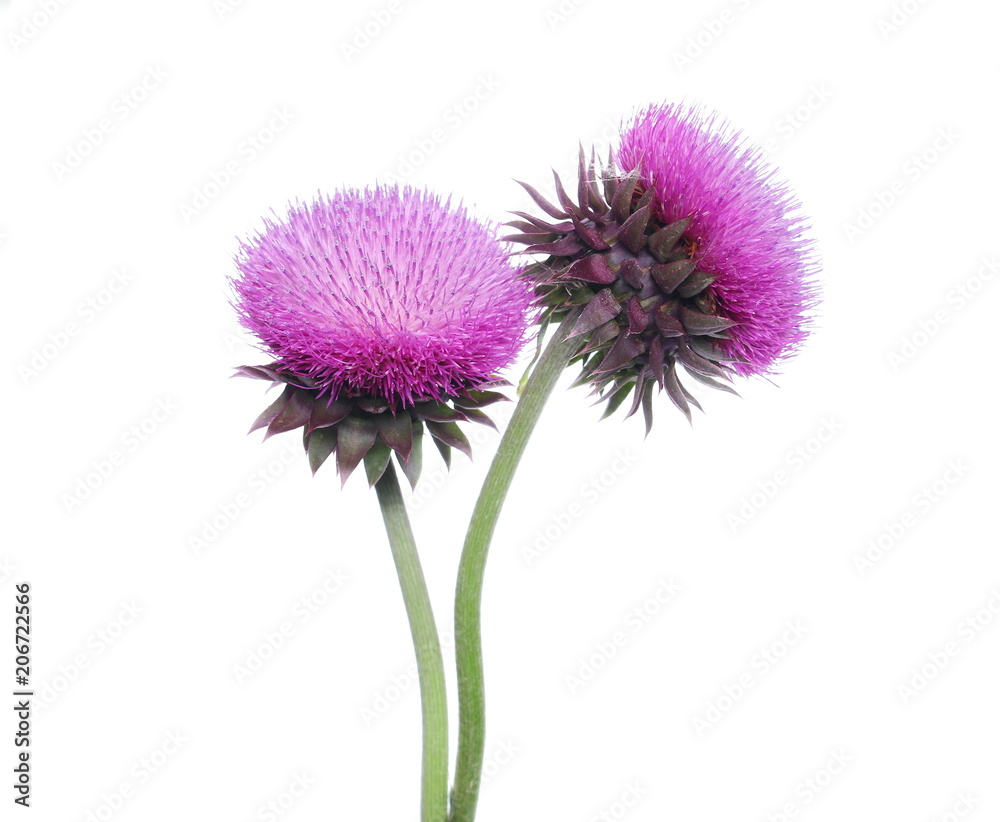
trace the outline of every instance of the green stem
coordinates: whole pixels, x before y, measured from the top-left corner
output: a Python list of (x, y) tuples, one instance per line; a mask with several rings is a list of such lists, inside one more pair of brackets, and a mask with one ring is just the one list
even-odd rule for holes
[(455, 633), (459, 704), (459, 742), (454, 786), (452, 790), (450, 822), (470, 822), (474, 820), (480, 785), (485, 743), (485, 703), (481, 627), (481, 601), (487, 556), (500, 512), (523, 452), (545, 404), (578, 344), (578, 340), (568, 343), (563, 340), (564, 328), (556, 330), (529, 377), (501, 441), (476, 504), (467, 534), (459, 567), (455, 608)]
[(416, 656), (421, 697), (423, 732), (421, 822), (446, 822), (448, 787), (448, 742), (446, 697), (443, 659), (430, 600), (414, 539), (395, 470), (391, 461), (375, 486), (403, 596)]

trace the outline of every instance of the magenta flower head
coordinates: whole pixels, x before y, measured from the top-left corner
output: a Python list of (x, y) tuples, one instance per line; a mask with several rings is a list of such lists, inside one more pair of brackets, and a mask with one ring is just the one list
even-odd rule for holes
[(307, 205), (293, 205), (284, 221), (265, 221), (264, 231), (240, 246), (233, 285), (243, 326), (256, 335), (273, 360), (269, 365), (243, 367), (238, 373), (286, 385), (282, 394), (256, 421), (251, 430), (267, 427), (267, 436), (301, 427), (313, 471), (334, 453), (344, 481), (364, 458), (370, 484), (374, 484), (384, 471), (393, 451), (412, 484), (419, 474), (420, 443), (424, 424), (447, 461), (453, 446), (469, 454), (469, 443), (457, 422), (490, 422), (480, 408), (505, 397), (492, 389), (503, 384), (497, 374), (512, 363), (526, 342), (531, 300), (530, 287), (496, 238), (496, 230), (431, 193), (410, 188), (380, 187), (363, 191), (345, 190)]
[(649, 427), (653, 386), (659, 385), (690, 420), (690, 406), (699, 404), (677, 377), (681, 368), (694, 379), (729, 392), (731, 377), (769, 374), (803, 343), (818, 295), (812, 278), (817, 271), (806, 226), (787, 187), (777, 180), (762, 155), (718, 116), (672, 104), (643, 110), (622, 133), (617, 154), (598, 175), (593, 155), (588, 168), (582, 148), (576, 198), (571, 198), (556, 177), (559, 205), (550, 204), (528, 185), (524, 187), (550, 220), (522, 213), (510, 225), (523, 232), (507, 239), (528, 245), (527, 252), (548, 255), (546, 260), (530, 269), (545, 321), (561, 320), (569, 338), (580, 339), (575, 360), (584, 363), (580, 383), (590, 383), (613, 412), (632, 394), (631, 416), (642, 405)]

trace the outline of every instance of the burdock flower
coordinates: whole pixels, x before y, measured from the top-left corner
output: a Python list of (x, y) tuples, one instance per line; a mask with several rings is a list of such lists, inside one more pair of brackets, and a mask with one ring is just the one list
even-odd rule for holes
[(580, 340), (574, 359), (584, 364), (579, 382), (591, 384), (612, 413), (632, 394), (631, 416), (642, 404), (648, 427), (651, 423), (653, 386), (658, 384), (690, 420), (690, 406), (699, 404), (677, 377), (680, 368), (698, 381), (727, 391), (733, 375), (767, 374), (798, 348), (807, 333), (808, 313), (816, 301), (811, 244), (793, 198), (758, 151), (717, 116), (676, 105), (662, 105), (642, 111), (622, 134), (617, 157), (598, 173), (593, 155), (588, 167), (582, 147), (576, 198), (569, 196), (556, 176), (557, 205), (548, 202), (530, 186), (524, 186), (548, 219), (517, 212), (518, 220), (508, 224), (522, 232), (508, 239), (528, 245), (527, 252), (547, 255), (546, 261), (529, 269), (547, 321), (563, 321), (569, 338)]
[(412, 484), (419, 476), (421, 436), (425, 426), (447, 461), (452, 447), (469, 452), (469, 442), (456, 423), (466, 421), (492, 424), (480, 408), (504, 397), (493, 389), (503, 384), (496, 375), (514, 361), (526, 340), (531, 290), (509, 259), (492, 228), (427, 191), (380, 187), (363, 191), (346, 190), (306, 205), (293, 205), (284, 221), (266, 221), (263, 231), (240, 247), (233, 284), (242, 323), (274, 358), (270, 365), (239, 368), (243, 375), (285, 384), (282, 395), (258, 417), (250, 431), (267, 426), (266, 436), (301, 428), (313, 472), (334, 452), (344, 481), (364, 458), (370, 484), (379, 480), (393, 453)]

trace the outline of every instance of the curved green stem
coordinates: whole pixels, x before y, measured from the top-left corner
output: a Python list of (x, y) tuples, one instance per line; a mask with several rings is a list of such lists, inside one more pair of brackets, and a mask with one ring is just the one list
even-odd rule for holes
[(476, 504), (467, 534), (459, 566), (455, 610), (455, 634), (459, 703), (459, 743), (454, 784), (451, 796), (451, 822), (470, 822), (474, 819), (480, 784), (485, 744), (485, 700), (481, 632), (481, 601), (487, 555), (500, 512), (522, 454), (544, 406), (578, 344), (563, 340), (564, 331), (560, 326), (555, 332), (528, 378), (497, 451)]
[(391, 461), (375, 486), (403, 596), (416, 656), (421, 697), (423, 732), (421, 822), (446, 822), (448, 789), (448, 747), (447, 712), (443, 658), (430, 600), (396, 473)]

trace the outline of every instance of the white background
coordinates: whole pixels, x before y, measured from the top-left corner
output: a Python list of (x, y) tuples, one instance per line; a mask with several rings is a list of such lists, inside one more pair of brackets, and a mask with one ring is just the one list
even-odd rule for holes
[[(399, 0), (399, 5), (204, 0), (169, 3), (15, 1), (2, 8), (0, 260), (4, 286), (5, 525), (0, 600), (10, 639), (15, 582), (30, 581), (34, 592), (33, 809), (23, 812), (4, 788), (2, 817), (59, 820), (289, 819), (417, 820), (420, 710), (403, 607), (374, 497), (359, 475), (342, 491), (330, 466), (311, 477), (295, 433), (262, 443), (244, 432), (267, 401), (262, 382), (228, 379), (233, 366), (264, 361), (235, 323), (226, 285), (237, 241), (292, 199), (395, 176), (459, 196), (493, 219), (527, 204), (512, 177), (548, 188), (548, 168), (571, 171), (578, 141), (606, 148), (621, 118), (649, 102), (684, 99), (718, 109), (770, 151), (812, 217), (825, 296), (810, 344), (772, 381), (743, 382), (740, 398), (708, 392), (692, 427), (660, 396), (654, 433), (644, 441), (641, 419), (598, 421), (582, 390), (556, 392), (530, 446), (495, 539), (484, 600), (489, 712), (488, 769), (480, 820), (781, 820), (947, 820), (971, 798), (974, 820), (999, 819), (1000, 564), (996, 534), (996, 408), (991, 384), (996, 334), (998, 7), (988, 2), (617, 2), (476, 4), (457, 0)], [(440, 623), (447, 631), (460, 539), (497, 437), (480, 437), (474, 465), (459, 456), (450, 477), (431, 459), (411, 511)], [(309, 787), (279, 818), (266, 811), (304, 773)], [(9, 710), (0, 752), (7, 785), (15, 756)], [(265, 642), (287, 620), (292, 632), (272, 655)], [(6, 643), (2, 688), (13, 690), (13, 649)], [(664, 580), (681, 588), (666, 606), (652, 599)], [(238, 672), (259, 650), (270, 658), (247, 678)], [(333, 596), (322, 589), (330, 571), (347, 577)], [(619, 630), (625, 638), (610, 659), (605, 642)]]

